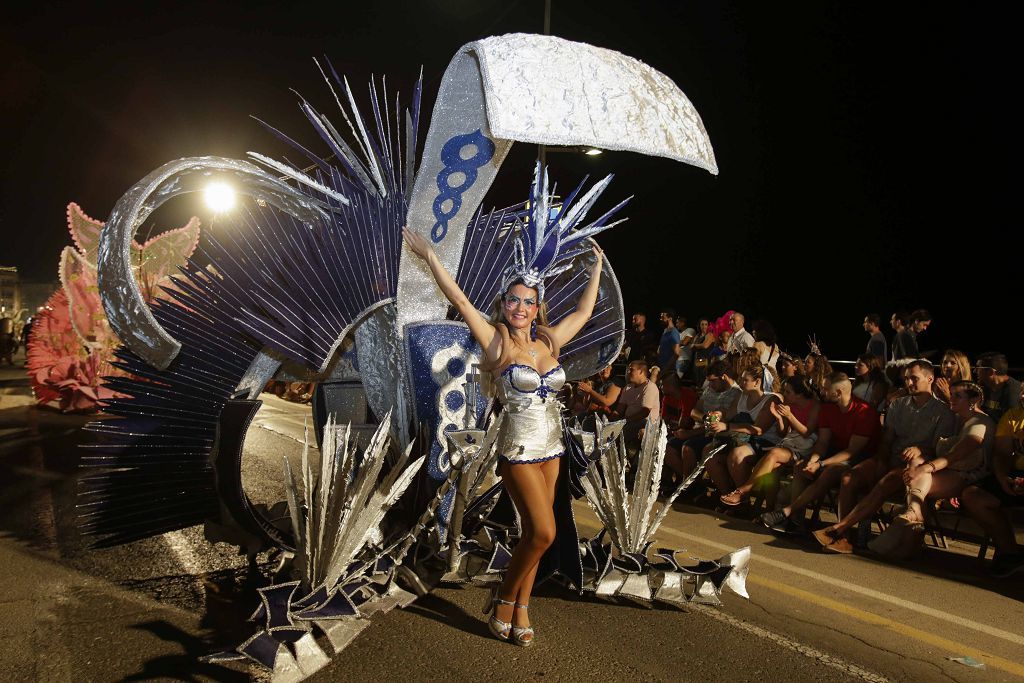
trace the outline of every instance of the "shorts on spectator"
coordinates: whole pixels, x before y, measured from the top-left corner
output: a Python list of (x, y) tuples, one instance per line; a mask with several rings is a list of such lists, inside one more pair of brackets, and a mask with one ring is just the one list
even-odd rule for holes
[[(1006, 493), (1000, 485), (994, 475), (989, 475), (975, 483), (976, 486), (996, 497), (1004, 507), (1024, 507), (1024, 496), (1014, 496)], [(1024, 471), (1019, 470), (1010, 472), (1010, 477), (1024, 477)]]

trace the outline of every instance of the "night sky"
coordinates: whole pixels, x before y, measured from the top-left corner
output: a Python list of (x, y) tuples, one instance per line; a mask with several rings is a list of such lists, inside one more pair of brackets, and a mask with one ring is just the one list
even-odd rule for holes
[[(600, 238), (620, 278), (628, 311), (672, 306), (694, 318), (735, 308), (773, 322), (789, 350), (804, 354), (806, 334), (815, 332), (830, 356), (850, 359), (867, 340), (859, 325), (865, 313), (927, 307), (936, 319), (921, 348), (1003, 349), (1015, 366), (1024, 362), (1006, 300), (1013, 300), (1020, 256), (1015, 164), (1020, 152), (1019, 108), (1011, 104), (1019, 83), (1016, 23), (1001, 10), (965, 3), (938, 5), (728, 2), (605, 3), (553, 1), (552, 34), (625, 52), (663, 71), (681, 87), (700, 112), (717, 154), (719, 177), (677, 162), (626, 153), (548, 156), (553, 179), (573, 186), (583, 174), (617, 173), (604, 204), (634, 193), (629, 222)], [(7, 8), (0, 30), (0, 115), (3, 121), (0, 263), (18, 266), (24, 280), (54, 279), (60, 249), (69, 243), (63, 212), (71, 200), (102, 220), (126, 188), (166, 161), (183, 156), (214, 155), (242, 158), (249, 149), (280, 158), (289, 152), (249, 116), (255, 114), (323, 152), (297, 107), (293, 87), (330, 116), (334, 105), (311, 59), (326, 54), (355, 86), (380, 73), (405, 94), (423, 65), (427, 114), (446, 63), (461, 45), (486, 35), (542, 31), (543, 1), (433, 0), (407, 3), (333, 3), (335, 10), (268, 3), (136, 3), (95, 9), (94, 3)], [(485, 204), (502, 206), (524, 200), (537, 147), (516, 144)], [(210, 218), (196, 199), (180, 199), (153, 216), (158, 230), (179, 227), (191, 213)]]

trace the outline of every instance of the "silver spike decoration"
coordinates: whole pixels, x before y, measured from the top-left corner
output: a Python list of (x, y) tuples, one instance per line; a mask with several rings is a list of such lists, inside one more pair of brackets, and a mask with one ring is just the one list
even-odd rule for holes
[(381, 473), (387, 457), (391, 416), (389, 412), (363, 450), (353, 441), (351, 426), (338, 427), (332, 414), (325, 423), (319, 467), (312, 465), (307, 427), (298, 479), (285, 456), (283, 466), (290, 521), (295, 541), (294, 571), (298, 580), (259, 589), (261, 604), (249, 621), (263, 622), (262, 628), (233, 651), (214, 654), (203, 659), (216, 662), (249, 659), (272, 671), (273, 683), (301, 681), (331, 661), (315, 640), (313, 626), (326, 635), (336, 654), (347, 646), (370, 622), (366, 617), (410, 604), (416, 596), (398, 586), (394, 578), (411, 543), (437, 509), (435, 500), (413, 526), (384, 547), (380, 526), (385, 515), (404, 493), (426, 460), (424, 455), (409, 463), (411, 444), (382, 478)]
[[(742, 597), (748, 597), (745, 585), (750, 554), (750, 547), (742, 548), (714, 561), (699, 561), (694, 565), (684, 566), (677, 561), (678, 550), (660, 548), (654, 553), (658, 560), (652, 561), (648, 556), (653, 537), (675, 499), (701, 475), (707, 460), (725, 446), (712, 449), (688, 478), (679, 485), (658, 511), (656, 507), (668, 430), (663, 422), (648, 421), (637, 458), (636, 473), (631, 491), (626, 484), (627, 455), (622, 431), (625, 421), (609, 423), (601, 416), (596, 416), (595, 432), (591, 433), (578, 428), (571, 432), (600, 467), (590, 467), (582, 483), (588, 502), (605, 528), (593, 539), (581, 539), (580, 548), (584, 566), (584, 589), (605, 596), (624, 596), (649, 601), (657, 600), (677, 604), (692, 602), (717, 605), (723, 587), (727, 586)], [(606, 533), (611, 542), (603, 542)]]

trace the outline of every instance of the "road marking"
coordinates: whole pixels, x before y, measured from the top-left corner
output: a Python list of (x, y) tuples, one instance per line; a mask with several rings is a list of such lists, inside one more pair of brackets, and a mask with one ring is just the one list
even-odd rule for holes
[(769, 641), (845, 673), (873, 683), (886, 683), (890, 680), (883, 676), (864, 669), (846, 661), (828, 654), (809, 646), (730, 615), (716, 608), (702, 605), (690, 604), (688, 608), (711, 618)]
[[(1024, 645), (1024, 636), (945, 612), (839, 579), (758, 554), (753, 561), (765, 564), (788, 571), (849, 591), (853, 592), (909, 610), (923, 614), (1017, 644)], [(682, 532), (664, 525), (658, 530), (660, 531), (731, 553), (735, 548), (695, 535)]]
[(899, 633), (959, 655), (965, 654), (984, 661), (988, 665), (1019, 676), (1024, 676), (1024, 665), (1000, 657), (901, 623), (873, 613), (850, 606), (838, 601), (751, 574), (747, 578), (748, 582), (765, 587), (843, 614), (870, 624), (882, 626)]
[[(752, 572), (747, 578), (747, 582), (795, 597), (874, 625), (878, 625), (956, 654), (966, 654), (985, 661), (987, 665), (1024, 677), (1024, 665), (901, 623), (801, 589), (767, 579)], [(836, 579), (780, 561), (758, 555), (751, 558), (753, 562), (763, 563), (847, 590), (855, 592), (914, 611), (936, 617), (942, 620), (1014, 642), (1024, 643), (1024, 637), (964, 618), (910, 602), (878, 591)], [(734, 551), (733, 547), (663, 525), (659, 530), (675, 536), (729, 552)], [(577, 525), (589, 527), (593, 533), (599, 530), (598, 526), (582, 523), (577, 515)]]

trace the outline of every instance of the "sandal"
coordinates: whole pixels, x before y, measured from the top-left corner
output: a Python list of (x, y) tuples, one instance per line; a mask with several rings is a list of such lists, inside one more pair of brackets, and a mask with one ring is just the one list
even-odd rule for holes
[[(511, 641), (516, 645), (523, 647), (530, 647), (533, 643), (535, 634), (533, 627), (521, 627), (512, 625), (511, 630)], [(514, 603), (514, 608), (518, 609), (527, 610), (529, 606), (518, 603)]]
[(719, 497), (720, 502), (726, 506), (735, 507), (742, 505), (744, 495), (737, 489), (730, 493)]
[[(500, 620), (492, 613), (488, 621), (488, 627), (493, 636), (502, 641), (509, 641), (510, 635), (514, 629), (511, 622), (505, 622)], [(483, 611), (485, 615), (492, 612), (498, 604), (509, 605), (515, 605), (516, 603), (498, 598), (497, 595), (500, 585), (495, 585), (492, 590), (484, 606)]]

